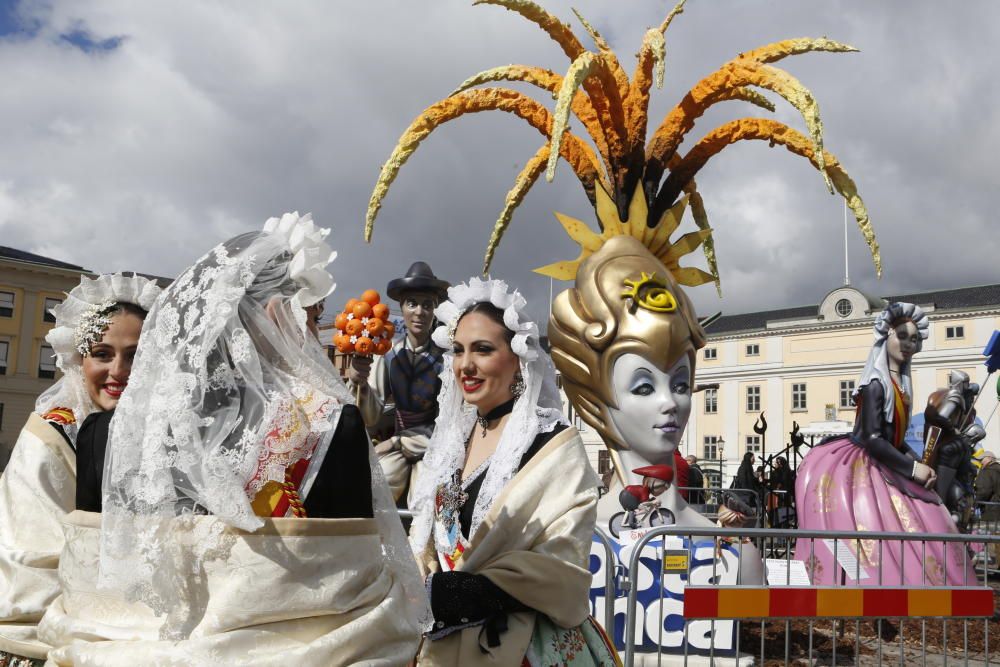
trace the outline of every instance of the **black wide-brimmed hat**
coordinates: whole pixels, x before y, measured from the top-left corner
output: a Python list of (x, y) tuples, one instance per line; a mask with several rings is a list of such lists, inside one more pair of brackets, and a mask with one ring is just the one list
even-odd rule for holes
[(447, 299), (447, 289), (451, 286), (448, 282), (438, 279), (434, 274), (430, 266), (426, 262), (418, 261), (412, 264), (404, 277), (395, 279), (389, 282), (386, 289), (387, 296), (396, 301), (401, 301), (405, 292), (416, 291), (434, 292), (441, 300)]

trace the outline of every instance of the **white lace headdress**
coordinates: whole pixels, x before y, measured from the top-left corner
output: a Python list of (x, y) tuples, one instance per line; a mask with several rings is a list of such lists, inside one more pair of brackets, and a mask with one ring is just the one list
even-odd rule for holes
[(441, 325), (433, 333), (433, 341), (445, 350), (438, 415), (421, 474), (417, 479), (414, 499), (415, 517), (410, 534), (411, 545), (417, 553), (422, 552), (432, 532), (435, 495), (438, 487), (450, 480), (455, 471), (464, 467), (465, 445), (478, 416), (474, 407), (465, 403), (452, 367), (454, 330), (463, 313), (478, 303), (489, 302), (502, 311), (505, 326), (514, 333), (510, 348), (518, 356), (525, 389), (515, 403), (510, 417), (504, 429), (476, 500), (469, 536), (473, 535), (504, 487), (516, 474), (521, 459), (539, 433), (551, 431), (558, 423), (565, 423), (553, 365), (549, 357), (540, 347), (538, 325), (527, 317), (526, 302), (522, 295), (499, 280), (483, 280), (473, 276), (468, 283), (448, 288), (448, 300), (437, 307), (435, 314)]
[(118, 303), (129, 303), (149, 311), (161, 291), (155, 282), (144, 277), (114, 273), (91, 278), (82, 275), (80, 284), (69, 292), (63, 302), (51, 309), (56, 323), (46, 336), (46, 340), (53, 349), (56, 364), (64, 376), (41, 394), (35, 403), (35, 412), (42, 415), (58, 407), (72, 409), (77, 424), (66, 427), (67, 434), (74, 440), (77, 427), (95, 408), (84, 385), (82, 373), (83, 350), (89, 350), (90, 343), (99, 339), (107, 325), (105, 312)]
[[(201, 559), (225, 557), (229, 527), (252, 531), (264, 524), (251, 508), (251, 500), (268, 481), (284, 482), (286, 467), (329, 446), (344, 404), (352, 402), (352, 396), (318, 342), (307, 332), (304, 308), (327, 296), (335, 286), (325, 267), (335, 256), (324, 240), (329, 230), (316, 228), (310, 217), (294, 213), (268, 220), (263, 231), (241, 234), (215, 247), (176, 279), (147, 317), (130, 382), (111, 423), (104, 474), (100, 569), (101, 586), (121, 590), (167, 616), (161, 633), (166, 637), (182, 638), (204, 603), (192, 582)], [(427, 613), (425, 595), (383, 475), (372, 453), (370, 457), (373, 502), (386, 560), (407, 593), (413, 614)], [(196, 528), (183, 545), (172, 528), (184, 522)]]
[[(875, 340), (855, 392), (856, 398), (862, 388), (874, 379), (881, 382), (886, 398), (883, 407), (885, 417), (888, 422), (892, 422), (894, 413), (894, 401), (890, 399), (892, 395), (892, 380), (889, 372), (887, 342), (892, 323), (904, 319), (912, 321), (917, 328), (919, 339), (917, 351), (922, 347), (922, 341), (929, 336), (929, 319), (920, 307), (910, 303), (896, 302), (889, 304), (876, 318), (873, 328)], [(911, 363), (907, 361), (900, 369), (900, 389), (912, 399)]]

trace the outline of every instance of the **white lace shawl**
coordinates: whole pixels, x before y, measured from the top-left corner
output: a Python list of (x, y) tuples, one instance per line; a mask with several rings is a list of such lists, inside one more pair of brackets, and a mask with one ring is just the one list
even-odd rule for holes
[(80, 284), (69, 292), (63, 302), (54, 307), (51, 311), (55, 318), (55, 324), (46, 337), (54, 352), (56, 366), (64, 373), (62, 377), (37, 398), (34, 411), (42, 416), (56, 407), (70, 408), (73, 412), (77, 423), (63, 428), (74, 442), (77, 428), (95, 408), (85, 387), (82, 372), (82, 358), (77, 349), (76, 331), (82, 320), (91, 313), (94, 308), (109, 303), (131, 303), (149, 312), (161, 291), (156, 283), (142, 276), (128, 276), (116, 272), (92, 278), (81, 276)]
[[(917, 328), (921, 343), (918, 347), (918, 351), (929, 334), (929, 319), (920, 307), (910, 303), (896, 302), (888, 305), (876, 318), (873, 328), (875, 340), (855, 391), (856, 400), (862, 388), (874, 380), (881, 382), (886, 399), (883, 405), (884, 417), (890, 424), (893, 420), (895, 404), (892, 398), (892, 382), (888, 365), (887, 341), (892, 322), (904, 318), (913, 321)], [(900, 388), (904, 394), (912, 399), (911, 362), (907, 362), (900, 369)]]
[(454, 328), (463, 313), (477, 303), (489, 302), (503, 311), (505, 325), (515, 334), (510, 345), (519, 358), (525, 390), (516, 401), (493, 456), (476, 501), (469, 535), (470, 539), (491, 508), (495, 499), (517, 472), (520, 461), (539, 433), (549, 432), (559, 423), (567, 423), (562, 413), (561, 402), (551, 358), (539, 346), (539, 332), (537, 324), (527, 319), (526, 303), (521, 294), (500, 280), (482, 280), (473, 276), (468, 283), (448, 288), (449, 299), (436, 308), (435, 315), (442, 324), (433, 333), (434, 342), (445, 350), (438, 415), (421, 474), (417, 479), (414, 500), (415, 517), (410, 534), (411, 547), (420, 555), (432, 534), (435, 498), (438, 487), (449, 480), (453, 473), (464, 466), (466, 454), (465, 445), (476, 420), (476, 408), (465, 403), (453, 371), (452, 337)]
[[(264, 232), (244, 233), (212, 249), (175, 281), (147, 316), (127, 393), (122, 396), (110, 427), (104, 475), (99, 584), (117, 590), (167, 616), (162, 632), (164, 638), (183, 638), (206, 605), (205, 595), (195, 584), (201, 561), (226, 557), (233, 527), (251, 532), (264, 524), (250, 506), (256, 491), (269, 481), (283, 482), (286, 467), (328, 447), (344, 405), (353, 398), (319, 343), (307, 332), (303, 307), (327, 296), (334, 283), (324, 267), (335, 255), (322, 240), (329, 231), (315, 228), (309, 216), (288, 215), (267, 222)], [(373, 503), (387, 565), (403, 586), (413, 617), (429, 616), (426, 598), (381, 469), (370, 455)], [(180, 521), (194, 524), (183, 531), (173, 530)]]

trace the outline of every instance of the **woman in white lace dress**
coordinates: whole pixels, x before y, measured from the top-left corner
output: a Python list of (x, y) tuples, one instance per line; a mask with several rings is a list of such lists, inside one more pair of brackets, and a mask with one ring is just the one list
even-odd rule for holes
[(44, 661), (50, 647), (37, 638), (36, 625), (59, 591), (57, 569), (64, 540), (61, 520), (73, 510), (79, 497), (78, 477), (85, 478), (94, 471), (78, 467), (78, 451), (91, 449), (106, 431), (106, 423), (127, 386), (143, 320), (160, 292), (155, 283), (143, 277), (117, 274), (84, 278), (52, 312), (56, 321), (45, 340), (52, 346), (62, 377), (40, 396), (15, 445), (12, 457), (0, 480), (0, 666), (18, 667)]
[(589, 464), (579, 433), (563, 417), (552, 363), (539, 345), (538, 326), (527, 319), (524, 298), (501, 281), (476, 279), (449, 289), (449, 299), (435, 311), (443, 326), (434, 332), (434, 342), (446, 350), (439, 415), (416, 491), (416, 514), (410, 540), (425, 578), (435, 623), (427, 631), (417, 663), (421, 665), (615, 664), (601, 629), (588, 617), (591, 576), (587, 568), (596, 514), (599, 480)]
[(323, 239), (329, 230), (315, 228), (310, 218), (289, 214), (267, 221), (263, 231), (242, 234), (216, 246), (176, 279), (147, 317), (128, 392), (122, 399), (111, 424), (100, 513), (75, 511), (66, 521), (68, 537), (60, 573), (63, 592), (43, 617), (38, 634), (53, 646), (49, 660), (58, 665), (234, 664), (247, 665), (400, 665), (413, 657), (427, 601), (387, 487), (348, 390), (308, 327), (306, 308), (326, 297), (335, 285), (325, 268), (334, 255)]

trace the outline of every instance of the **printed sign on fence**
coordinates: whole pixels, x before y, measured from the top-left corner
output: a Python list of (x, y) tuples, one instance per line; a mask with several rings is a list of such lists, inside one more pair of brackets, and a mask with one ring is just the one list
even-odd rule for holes
[(765, 567), (768, 586), (812, 586), (808, 575), (804, 561), (798, 560), (772, 559), (765, 559)]
[[(637, 613), (634, 643), (641, 652), (655, 651), (659, 644), (665, 653), (684, 653), (697, 654), (734, 655), (736, 622), (726, 620), (714, 622), (707, 620), (692, 620), (686, 624), (683, 614), (684, 592), (686, 585), (734, 585), (738, 583), (739, 554), (737, 548), (723, 541), (717, 550), (713, 538), (682, 539), (678, 536), (652, 540), (643, 547), (636, 572), (628, 572), (628, 566), (636, 544), (611, 539), (615, 560), (609, 563), (599, 538), (594, 537), (589, 565), (593, 576), (590, 594), (592, 615), (603, 623), (607, 603), (614, 606), (614, 628), (605, 628), (618, 648), (623, 650), (626, 621), (627, 591), (616, 580), (615, 599), (608, 601), (605, 596), (605, 574), (608, 568), (621, 567), (620, 573), (628, 578), (630, 585), (637, 587)], [(665, 565), (667, 571), (660, 576)]]
[(835, 555), (838, 563), (844, 571), (848, 579), (853, 580), (863, 580), (869, 578), (869, 574), (859, 563), (849, 545), (847, 540), (839, 540), (825, 539), (821, 542)]

